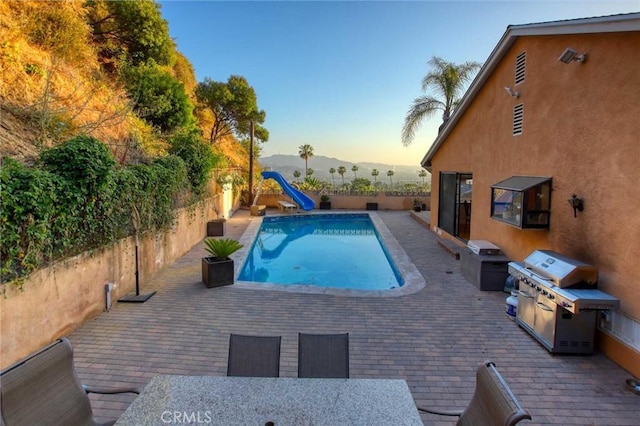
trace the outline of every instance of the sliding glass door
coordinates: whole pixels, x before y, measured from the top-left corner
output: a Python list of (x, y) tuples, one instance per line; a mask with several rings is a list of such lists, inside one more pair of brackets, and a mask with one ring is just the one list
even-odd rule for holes
[(438, 225), (441, 229), (454, 236), (464, 240), (470, 239), (470, 226), (472, 198), (473, 177), (471, 173), (441, 172), (440, 177), (438, 218)]

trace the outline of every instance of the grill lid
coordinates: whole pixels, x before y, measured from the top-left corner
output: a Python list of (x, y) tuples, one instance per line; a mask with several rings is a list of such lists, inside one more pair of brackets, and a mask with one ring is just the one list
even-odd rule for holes
[(598, 278), (598, 272), (597, 268), (593, 266), (550, 250), (534, 250), (524, 261), (525, 268), (529, 269), (536, 274), (542, 277), (558, 287), (563, 288), (575, 285), (581, 283), (585, 283), (589, 285), (596, 285)]

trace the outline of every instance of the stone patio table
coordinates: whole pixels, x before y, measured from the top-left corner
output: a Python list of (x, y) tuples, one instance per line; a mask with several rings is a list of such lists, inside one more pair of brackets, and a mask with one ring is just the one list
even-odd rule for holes
[(159, 375), (153, 378), (117, 422), (116, 425), (206, 424), (211, 425), (362, 425), (423, 425), (410, 391), (404, 380), (370, 379), (315, 379), (293, 378), (261, 378)]

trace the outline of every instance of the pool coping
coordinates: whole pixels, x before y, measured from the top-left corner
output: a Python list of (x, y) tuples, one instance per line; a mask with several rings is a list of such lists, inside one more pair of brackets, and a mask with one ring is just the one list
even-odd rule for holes
[[(237, 280), (240, 270), (243, 266), (263, 220), (262, 216), (255, 216), (238, 241), (244, 246), (233, 255), (236, 280), (234, 284), (235, 288), (258, 290), (280, 291), (296, 293), (321, 294), (345, 297), (398, 297), (413, 294), (423, 289), (426, 285), (426, 281), (380, 217), (376, 211), (346, 211), (318, 212), (314, 211), (302, 214), (322, 215), (327, 214), (335, 215), (344, 214), (368, 214), (386, 248), (405, 282), (401, 287), (385, 290), (365, 290), (343, 289), (310, 285), (287, 285)], [(289, 216), (289, 213), (279, 215), (271, 215), (268, 217)]]

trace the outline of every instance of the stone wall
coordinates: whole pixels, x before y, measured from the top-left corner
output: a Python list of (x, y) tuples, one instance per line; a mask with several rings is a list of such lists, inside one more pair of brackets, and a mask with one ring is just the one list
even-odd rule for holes
[[(419, 197), (411, 196), (387, 196), (385, 192), (380, 192), (375, 196), (336, 195), (330, 195), (331, 209), (361, 210), (365, 210), (368, 203), (378, 203), (378, 210), (412, 210), (414, 198), (417, 198), (429, 208), (431, 196), (423, 196)], [(283, 200), (291, 200), (284, 194), (261, 194), (258, 199), (257, 203), (271, 207), (278, 207), (278, 201)], [(320, 202), (320, 196), (310, 191), (304, 192), (315, 201), (317, 210)]]

